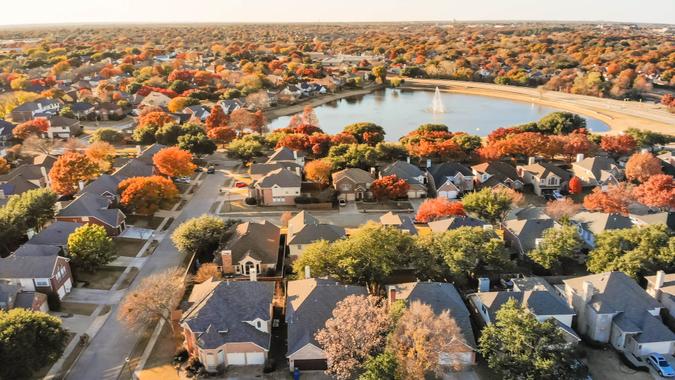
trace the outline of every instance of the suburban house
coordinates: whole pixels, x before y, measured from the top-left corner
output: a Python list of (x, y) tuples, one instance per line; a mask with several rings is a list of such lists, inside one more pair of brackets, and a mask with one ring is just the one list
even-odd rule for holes
[(418, 231), (414, 224), (414, 222), (410, 216), (397, 214), (390, 211), (379, 218), (380, 223), (385, 226), (392, 226), (412, 235), (417, 235)]
[(428, 225), (432, 232), (439, 233), (447, 231), (456, 229), (462, 227), (481, 227), (484, 229), (491, 229), (494, 227), (488, 223), (478, 219), (468, 216), (455, 216), (429, 222)]
[(263, 177), (269, 173), (278, 169), (285, 169), (295, 173), (300, 176), (302, 174), (303, 166), (295, 162), (291, 161), (280, 161), (282, 162), (262, 163), (252, 163), (249, 169), (249, 174), (252, 180), (256, 181)]
[(361, 286), (345, 285), (330, 279), (320, 279), (309, 278), (301, 280), (288, 281), (287, 288), (286, 311), (285, 319), (287, 326), (287, 356), (291, 372), (296, 368), (300, 370), (325, 370), (327, 366), (326, 355), (321, 346), (315, 339), (315, 333), (324, 328), (327, 320), (332, 317), (332, 313), (337, 303), (352, 295), (367, 295), (367, 289)]
[(332, 182), (335, 189), (339, 194), (338, 199), (349, 201), (368, 199), (372, 197), (372, 194), (369, 189), (374, 179), (370, 173), (358, 168), (349, 168), (332, 173)]
[(460, 335), (456, 336), (450, 352), (441, 352), (442, 364), (468, 366), (476, 363), (476, 357), (475, 353), (477, 346), (472, 330), (470, 314), (461, 297), (453, 284), (436, 282), (412, 282), (390, 285), (386, 287), (387, 295), (389, 304), (401, 300), (405, 301), (407, 305), (417, 301), (430, 306), (436, 315), (447, 311), (460, 329)]
[(408, 198), (414, 199), (415, 198), (423, 198), (427, 196), (427, 182), (428, 182), (426, 173), (421, 170), (417, 167), (405, 161), (395, 161), (384, 168), (380, 173), (380, 178), (387, 176), (395, 175), (397, 177), (406, 181), (410, 187), (408, 191)]
[(300, 151), (293, 150), (289, 148), (285, 147), (280, 147), (275, 150), (268, 158), (267, 163), (290, 162), (294, 162), (299, 165), (304, 166), (305, 160), (305, 156), (304, 152)]
[(675, 318), (675, 273), (667, 274), (662, 270), (659, 270), (654, 276), (645, 276), (645, 280), (647, 281), (647, 285), (646, 292), (649, 294), (662, 304), (668, 311), (671, 317)]
[(296, 173), (284, 168), (280, 168), (270, 172), (254, 182), (250, 190), (250, 196), (256, 199), (258, 205), (270, 206), (277, 205), (295, 205), (295, 198), (301, 196), (301, 189), (302, 181), (301, 176)]
[(118, 235), (126, 228), (125, 221), (126, 217), (122, 211), (116, 208), (110, 208), (114, 205), (110, 199), (103, 196), (92, 193), (84, 193), (71, 202), (65, 207), (59, 211), (55, 217), (56, 220), (61, 221), (98, 224), (104, 227), (110, 236), (114, 236)]
[(572, 176), (566, 171), (553, 164), (545, 162), (536, 163), (533, 158), (530, 158), (528, 165), (517, 166), (517, 172), (522, 179), (524, 184), (529, 184), (533, 186), (533, 191), (539, 196), (561, 189), (562, 185), (568, 181)]
[(143, 98), (138, 107), (140, 109), (147, 107), (160, 107), (166, 109), (171, 98), (159, 92), (153, 91)]
[(191, 356), (198, 358), (209, 373), (219, 372), (228, 366), (265, 365), (270, 347), (272, 323), (272, 304), (275, 286), (274, 282), (242, 281), (216, 281), (210, 279), (195, 286), (188, 300), (189, 307), (182, 317), (180, 323), (185, 340), (186, 347)]
[(513, 220), (508, 220), (503, 223), (504, 229), (504, 240), (523, 257), (530, 251), (537, 247), (541, 241), (544, 231), (550, 228), (560, 227), (553, 219), (535, 219)]
[(98, 177), (81, 188), (77, 195), (81, 195), (85, 193), (90, 193), (110, 199), (115, 206), (119, 202), (118, 187), (121, 180), (112, 175), (103, 174)]
[(571, 222), (577, 225), (579, 236), (590, 249), (595, 248), (595, 236), (605, 231), (611, 230), (633, 228), (633, 223), (630, 217), (619, 214), (613, 213), (594, 212), (582, 211), (571, 217)]
[(120, 120), (122, 119), (127, 115), (123, 107), (114, 102), (102, 102), (97, 105), (96, 114), (99, 120), (103, 121), (116, 120)]
[(74, 116), (79, 120), (86, 119), (84, 120), (92, 119), (95, 115), (96, 107), (94, 104), (87, 102), (75, 102), (70, 104), (70, 108)]
[(224, 100), (220, 100), (217, 104), (218, 105), (222, 108), (224, 113), (227, 115), (238, 109), (243, 107), (243, 103), (241, 101), (234, 99), (222, 99)]
[(600, 156), (584, 158), (584, 154), (578, 154), (576, 162), (572, 163), (572, 173), (581, 180), (583, 186), (604, 186), (608, 184), (616, 184), (623, 179), (623, 171), (612, 158)]
[(20, 123), (25, 122), (37, 117), (48, 117), (56, 115), (60, 111), (62, 104), (60, 101), (45, 98), (30, 102), (25, 103), (13, 109), (10, 113), (11, 120), (15, 123)]
[(460, 193), (473, 190), (474, 186), (474, 174), (468, 167), (456, 162), (447, 162), (433, 166), (428, 170), (431, 177), (431, 181), (437, 197), (441, 198), (456, 199)]
[(595, 342), (610, 343), (619, 351), (639, 357), (654, 353), (670, 355), (675, 351), (675, 334), (661, 321), (660, 312), (664, 306), (653, 298), (632, 279), (622, 272), (607, 272), (563, 280), (565, 300), (577, 312), (577, 331)]
[(255, 273), (272, 273), (276, 272), (279, 255), (280, 229), (277, 226), (265, 220), (263, 223), (247, 222), (239, 224), (233, 227), (234, 230), (232, 235), (227, 241), (222, 244), (218, 254), (215, 258), (216, 263), (221, 264), (223, 273), (227, 274), (250, 275), (251, 269), (255, 269)]
[(138, 146), (138, 156), (135, 158), (128, 161), (121, 167), (115, 171), (112, 175), (120, 181), (129, 178), (134, 177), (151, 176), (155, 174), (155, 170), (153, 160), (154, 155), (162, 149), (166, 148), (166, 145), (158, 144), (157, 143), (151, 145), (142, 152), (140, 146)]
[(14, 138), (13, 133), (12, 134), (15, 125), (11, 123), (4, 120), (0, 119), (0, 147), (5, 147), (9, 146)]
[(332, 242), (345, 237), (345, 229), (341, 227), (330, 224), (319, 223), (317, 219), (305, 211), (302, 211), (290, 219), (288, 223), (286, 243), (289, 249), (289, 255), (292, 260), (299, 258), (305, 248), (310, 244), (320, 240)]
[(50, 139), (66, 139), (80, 135), (83, 131), (83, 128), (79, 120), (63, 117), (57, 115), (48, 119), (49, 126), (43, 136)]
[[(50, 183), (48, 175), (48, 169), (44, 166), (32, 164), (22, 164), (12, 170), (8, 173), (0, 176), (0, 184), (10, 183), (14, 183), (16, 184), (24, 181), (29, 182), (35, 186), (34, 188), (45, 187)], [(13, 193), (17, 195), (17, 192)]]
[(516, 190), (522, 189), (523, 183), (515, 167), (508, 163), (501, 161), (493, 161), (472, 166), (472, 171), (478, 187), (495, 187), (504, 186)]
[(186, 114), (190, 114), (192, 119), (201, 122), (207, 121), (206, 120), (210, 114), (210, 109), (202, 105), (192, 105), (184, 108), (182, 112)]
[(6, 199), (12, 195), (18, 195), (30, 190), (36, 189), (42, 187), (46, 180), (41, 174), (37, 178), (29, 179), (29, 178), (34, 177), (35, 169), (40, 169), (32, 165), (23, 165), (8, 173), (0, 176), (0, 199)]
[(15, 285), (20, 285), (22, 291), (37, 292), (48, 294), (56, 294), (60, 299), (70, 292), (73, 285), (73, 281), (68, 258), (60, 256), (62, 249), (57, 246), (27, 244), (23, 245), (8, 257), (0, 258), (0, 279)]
[(14, 308), (22, 308), (35, 311), (49, 312), (49, 309), (47, 300), (47, 296), (43, 293), (32, 291), (23, 291), (20, 284), (14, 284), (10, 281), (0, 281), (0, 310), (7, 311)]
[(28, 244), (39, 245), (45, 245), (58, 246), (65, 249), (69, 235), (73, 232), (84, 224), (74, 222), (60, 221), (57, 220), (53, 222), (38, 233), (32, 236), (28, 242)]
[(646, 226), (663, 224), (671, 231), (675, 231), (675, 212), (671, 211), (664, 211), (656, 213), (636, 214), (630, 214), (630, 217), (634, 225), (639, 226)]

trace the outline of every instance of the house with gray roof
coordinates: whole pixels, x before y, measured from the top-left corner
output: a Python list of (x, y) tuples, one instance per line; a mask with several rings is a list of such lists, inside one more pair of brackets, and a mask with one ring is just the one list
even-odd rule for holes
[(459, 328), (460, 334), (456, 337), (456, 344), (452, 344), (451, 351), (442, 353), (448, 365), (458, 363), (463, 366), (476, 364), (475, 354), (477, 347), (475, 338), (472, 331), (470, 314), (460, 295), (453, 284), (436, 282), (412, 282), (390, 285), (386, 286), (388, 304), (402, 300), (408, 305), (417, 301), (430, 306), (436, 315), (448, 312)]
[(226, 241), (222, 243), (219, 251), (214, 260), (221, 265), (224, 273), (227, 274), (250, 275), (251, 269), (255, 269), (257, 273), (267, 273), (276, 271), (279, 258), (280, 244), (280, 229), (275, 225), (267, 221), (261, 223), (251, 222), (244, 222), (232, 227), (233, 229), (231, 236)]
[(338, 199), (349, 201), (368, 199), (372, 198), (372, 194), (369, 189), (375, 177), (370, 173), (359, 168), (348, 168), (331, 174), (332, 182), (335, 189), (338, 193)]
[(103, 174), (98, 177), (84, 186), (78, 193), (79, 196), (85, 193), (91, 193), (105, 197), (110, 199), (115, 205), (119, 200), (118, 191), (118, 187), (121, 180), (113, 175)]
[(30, 238), (28, 244), (65, 247), (67, 244), (68, 237), (78, 228), (84, 224), (73, 222), (59, 221), (57, 220), (41, 230), (40, 232)]
[(43, 293), (31, 291), (23, 291), (20, 285), (12, 283), (8, 281), (0, 281), (0, 310), (7, 311), (14, 308), (22, 308), (35, 311), (49, 312), (47, 300), (47, 296)]
[(48, 119), (49, 126), (42, 136), (51, 139), (66, 139), (80, 135), (83, 131), (83, 127), (78, 119), (72, 119), (56, 115)]
[(561, 226), (549, 217), (545, 219), (534, 219), (512, 220), (508, 220), (503, 223), (504, 231), (504, 240), (515, 250), (523, 257), (529, 252), (537, 247), (542, 240), (544, 231), (550, 228), (558, 228)]
[(62, 250), (60, 246), (38, 245), (26, 243), (9, 256), (0, 259), (0, 280), (19, 286), (22, 291), (37, 292), (48, 294), (56, 294), (61, 299), (71, 290), (73, 282), (68, 258), (61, 256)]
[(666, 274), (664, 270), (659, 270), (655, 275), (649, 276), (644, 276), (647, 283), (646, 291), (667, 309), (671, 317), (675, 318), (675, 273)]
[(292, 261), (299, 258), (306, 247), (311, 244), (318, 241), (322, 241), (332, 242), (345, 237), (345, 229), (341, 227), (330, 224), (321, 223), (314, 217), (306, 211), (302, 211), (290, 219), (288, 223), (286, 243), (289, 249), (289, 256)]
[(308, 278), (301, 280), (288, 281), (287, 287), (286, 314), (285, 320), (287, 325), (287, 357), (289, 361), (289, 367), (292, 372), (296, 368), (302, 371), (311, 370), (325, 370), (327, 366), (327, 357), (322, 347), (315, 338), (315, 334), (325, 327), (326, 321), (332, 317), (332, 313), (337, 303), (352, 295), (367, 296), (367, 291), (365, 287), (352, 285), (344, 285), (334, 280)]
[(387, 176), (395, 175), (397, 178), (405, 180), (409, 184), (408, 197), (412, 199), (426, 197), (428, 192), (427, 185), (428, 181), (426, 173), (417, 167), (405, 161), (395, 161), (381, 170), (380, 174), (380, 178)]
[(281, 162), (265, 163), (252, 163), (249, 169), (249, 174), (252, 180), (256, 181), (260, 179), (269, 173), (278, 169), (284, 168), (299, 175), (302, 175), (303, 166), (295, 162), (291, 161), (279, 161)]
[(534, 158), (530, 158), (528, 165), (521, 165), (516, 168), (519, 176), (522, 178), (523, 183), (532, 185), (534, 193), (542, 197), (543, 194), (550, 193), (557, 190), (560, 190), (562, 186), (568, 182), (571, 176), (567, 171), (549, 162), (534, 162)]
[(634, 226), (632, 219), (630, 217), (615, 213), (609, 213), (582, 211), (571, 217), (571, 222), (576, 225), (580, 237), (584, 242), (587, 247), (591, 249), (595, 247), (595, 237), (604, 231), (620, 229), (628, 229)]
[(280, 168), (268, 173), (253, 183), (252, 188), (250, 188), (250, 196), (256, 198), (258, 205), (268, 206), (283, 205), (295, 205), (295, 198), (301, 196), (301, 187), (302, 181), (301, 176), (296, 173), (284, 168)]
[(623, 179), (623, 171), (613, 159), (608, 157), (600, 156), (584, 158), (583, 154), (579, 154), (577, 158), (576, 162), (572, 163), (572, 173), (581, 180), (583, 186), (589, 187), (594, 186), (603, 186), (609, 184), (616, 184)]
[(432, 185), (437, 197), (452, 199), (456, 199), (460, 193), (473, 190), (474, 186), (474, 175), (471, 169), (457, 162), (445, 162), (438, 165), (431, 166), (429, 172)]
[(646, 226), (663, 224), (671, 231), (675, 231), (675, 212), (671, 211), (664, 211), (662, 212), (652, 213), (630, 214), (630, 218), (635, 226)]
[(269, 157), (266, 163), (285, 162), (294, 162), (301, 166), (304, 166), (305, 158), (305, 152), (293, 150), (287, 147), (278, 147)]
[(128, 161), (121, 167), (115, 171), (112, 175), (121, 181), (128, 178), (135, 177), (151, 176), (155, 174), (153, 159), (154, 155), (161, 150), (168, 146), (156, 143), (151, 145), (144, 150), (140, 152), (140, 146), (138, 147), (139, 153), (137, 157)]
[(5, 147), (9, 146), (14, 139), (13, 133), (12, 132), (15, 126), (15, 125), (7, 121), (0, 119), (0, 147)]
[(218, 372), (229, 366), (264, 365), (268, 357), (270, 346), (273, 312), (274, 282), (242, 281), (216, 281), (210, 279), (195, 286), (188, 300), (189, 307), (182, 316), (180, 323), (188, 352), (203, 363), (207, 371), (213, 373)]
[(103, 196), (87, 192), (78, 197), (57, 213), (55, 219), (61, 221), (81, 223), (91, 223), (100, 225), (104, 227), (110, 236), (114, 236), (118, 235), (126, 228), (125, 223), (125, 215), (118, 208), (111, 208), (114, 204), (110, 199)]
[(620, 352), (630, 353), (637, 357), (643, 357), (651, 353), (657, 353), (671, 356), (675, 350), (675, 335), (661, 320), (660, 313), (664, 306), (652, 297), (631, 278), (622, 272), (607, 272), (563, 280), (564, 288), (563, 292), (567, 302), (577, 313), (577, 331), (595, 342), (609, 343)]
[(428, 225), (432, 232), (437, 233), (441, 233), (447, 231), (456, 229), (462, 227), (480, 227), (486, 229), (492, 229), (492, 225), (479, 219), (468, 216), (455, 216), (429, 222)]
[(417, 235), (418, 232), (411, 217), (406, 215), (396, 214), (390, 211), (379, 218), (380, 224), (387, 226), (391, 226), (399, 229), (404, 232), (408, 233), (411, 235)]
[(523, 183), (515, 167), (508, 163), (501, 161), (492, 161), (472, 166), (472, 170), (474, 177), (480, 188), (487, 187), (495, 188), (501, 186), (516, 190), (522, 189)]

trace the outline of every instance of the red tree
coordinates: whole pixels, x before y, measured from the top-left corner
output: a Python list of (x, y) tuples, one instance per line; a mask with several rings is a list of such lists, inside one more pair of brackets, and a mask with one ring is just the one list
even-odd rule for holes
[(176, 147), (169, 147), (161, 150), (153, 156), (153, 162), (159, 173), (171, 177), (177, 177), (190, 175), (194, 170), (196, 166), (192, 162), (192, 155), (189, 151), (182, 150)]
[(577, 194), (581, 193), (582, 189), (582, 183), (580, 179), (575, 176), (570, 179), (569, 184), (569, 192), (572, 194)]
[(405, 180), (399, 178), (395, 175), (391, 175), (389, 176), (385, 176), (379, 179), (374, 180), (371, 185), (371, 190), (376, 199), (380, 200), (387, 199), (396, 199), (406, 197), (410, 186)]
[(619, 156), (628, 154), (632, 152), (636, 149), (637, 144), (634, 138), (629, 135), (622, 135), (614, 136), (608, 135), (602, 137), (600, 145), (601, 149), (615, 156)]
[(211, 109), (210, 113), (205, 122), (205, 127), (207, 131), (216, 128), (225, 127), (227, 126), (228, 118), (225, 114), (222, 108), (218, 105), (214, 105)]
[(277, 148), (281, 147), (285, 147), (289, 148), (293, 150), (302, 151), (306, 151), (311, 147), (309, 139), (307, 135), (301, 134), (287, 134), (279, 140), (276, 146)]
[(120, 203), (128, 209), (142, 215), (152, 215), (161, 207), (168, 207), (178, 198), (178, 190), (173, 182), (165, 177), (157, 176), (151, 176), (149, 177), (134, 177), (126, 179), (119, 184), (118, 190), (121, 195)]
[(23, 140), (32, 135), (39, 135), (47, 131), (49, 124), (49, 120), (42, 118), (38, 118), (27, 121), (16, 126), (12, 131), (13, 136), (18, 139)]
[(636, 153), (632, 155), (626, 163), (625, 174), (627, 179), (640, 182), (644, 182), (652, 176), (657, 175), (662, 173), (661, 160), (650, 153), (646, 152), (644, 153)]
[(628, 207), (630, 203), (630, 192), (623, 186), (610, 186), (607, 190), (603, 191), (600, 187), (596, 187), (591, 194), (588, 195), (584, 198), (583, 203), (585, 208), (590, 211), (599, 211), (607, 213), (618, 213), (626, 215), (628, 214)]
[(428, 199), (421, 204), (416, 215), (416, 220), (424, 223), (449, 216), (466, 215), (463, 206), (460, 202), (451, 201), (446, 198), (435, 198), (433, 199)]
[(634, 195), (639, 202), (647, 206), (656, 208), (669, 209), (675, 208), (675, 181), (671, 175), (659, 174), (651, 177), (638, 187), (634, 189)]
[(208, 130), (207, 135), (208, 137), (218, 144), (226, 144), (230, 142), (236, 138), (236, 132), (232, 128), (226, 127), (216, 127)]

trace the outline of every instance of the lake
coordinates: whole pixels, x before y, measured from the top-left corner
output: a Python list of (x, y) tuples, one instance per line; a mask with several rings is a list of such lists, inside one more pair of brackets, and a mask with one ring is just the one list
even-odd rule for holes
[[(536, 104), (491, 97), (441, 92), (441, 99), (446, 113), (435, 114), (430, 111), (434, 92), (419, 90), (387, 89), (363, 95), (341, 99), (314, 108), (321, 127), (328, 134), (338, 134), (346, 125), (357, 122), (372, 122), (385, 128), (387, 141), (395, 141), (420, 125), (427, 123), (438, 123), (447, 125), (450, 131), (455, 132), (461, 131), (486, 137), (494, 129), (535, 121), (552, 112), (561, 110)], [(609, 131), (609, 127), (602, 121), (584, 116), (588, 127), (593, 132)], [(270, 130), (286, 127), (291, 116), (284, 116), (271, 121), (269, 125)]]

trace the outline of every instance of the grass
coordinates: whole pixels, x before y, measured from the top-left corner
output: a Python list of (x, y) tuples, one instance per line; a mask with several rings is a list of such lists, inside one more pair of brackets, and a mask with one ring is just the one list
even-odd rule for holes
[(356, 202), (358, 210), (366, 212), (369, 211), (383, 211), (387, 210), (396, 211), (404, 211), (413, 210), (413, 207), (411, 203), (407, 201), (388, 201), (384, 202)]
[(121, 256), (132, 257), (136, 257), (136, 256), (146, 241), (144, 240), (134, 239), (120, 238), (118, 237), (113, 239), (117, 255)]
[(72, 302), (61, 302), (61, 306), (60, 311), (62, 313), (66, 313), (73, 314), (90, 316), (98, 306), (97, 304), (82, 303)]
[(146, 363), (145, 368), (140, 374), (139, 378), (143, 380), (150, 379), (159, 379), (163, 380), (172, 379), (177, 379), (176, 375), (176, 371), (172, 364), (173, 357), (182, 340), (175, 337), (172, 333), (169, 327), (165, 324), (160, 334)]
[(142, 228), (154, 229), (158, 228), (164, 218), (159, 217), (149, 216), (134, 215), (130, 215), (126, 217), (126, 224), (131, 225), (135, 227)]
[(128, 287), (133, 281), (137, 275), (139, 271), (139, 269), (135, 267), (131, 267), (130, 270), (120, 284), (118, 288), (119, 289), (124, 289)]
[[(64, 361), (61, 373), (57, 374), (54, 378), (61, 378), (60, 376), (70, 368), (81, 351), (83, 347), (81, 345), (77, 345), (71, 353)], [(43, 379), (47, 375), (49, 371), (52, 367), (54, 363), (44, 366), (32, 374), (31, 379)], [(72, 340), (76, 334), (69, 332), (64, 347), (66, 347)]]
[(124, 267), (110, 266), (105, 266), (94, 273), (79, 271), (76, 276), (77, 281), (86, 283), (85, 288), (107, 290), (111, 289), (114, 284), (125, 269)]

